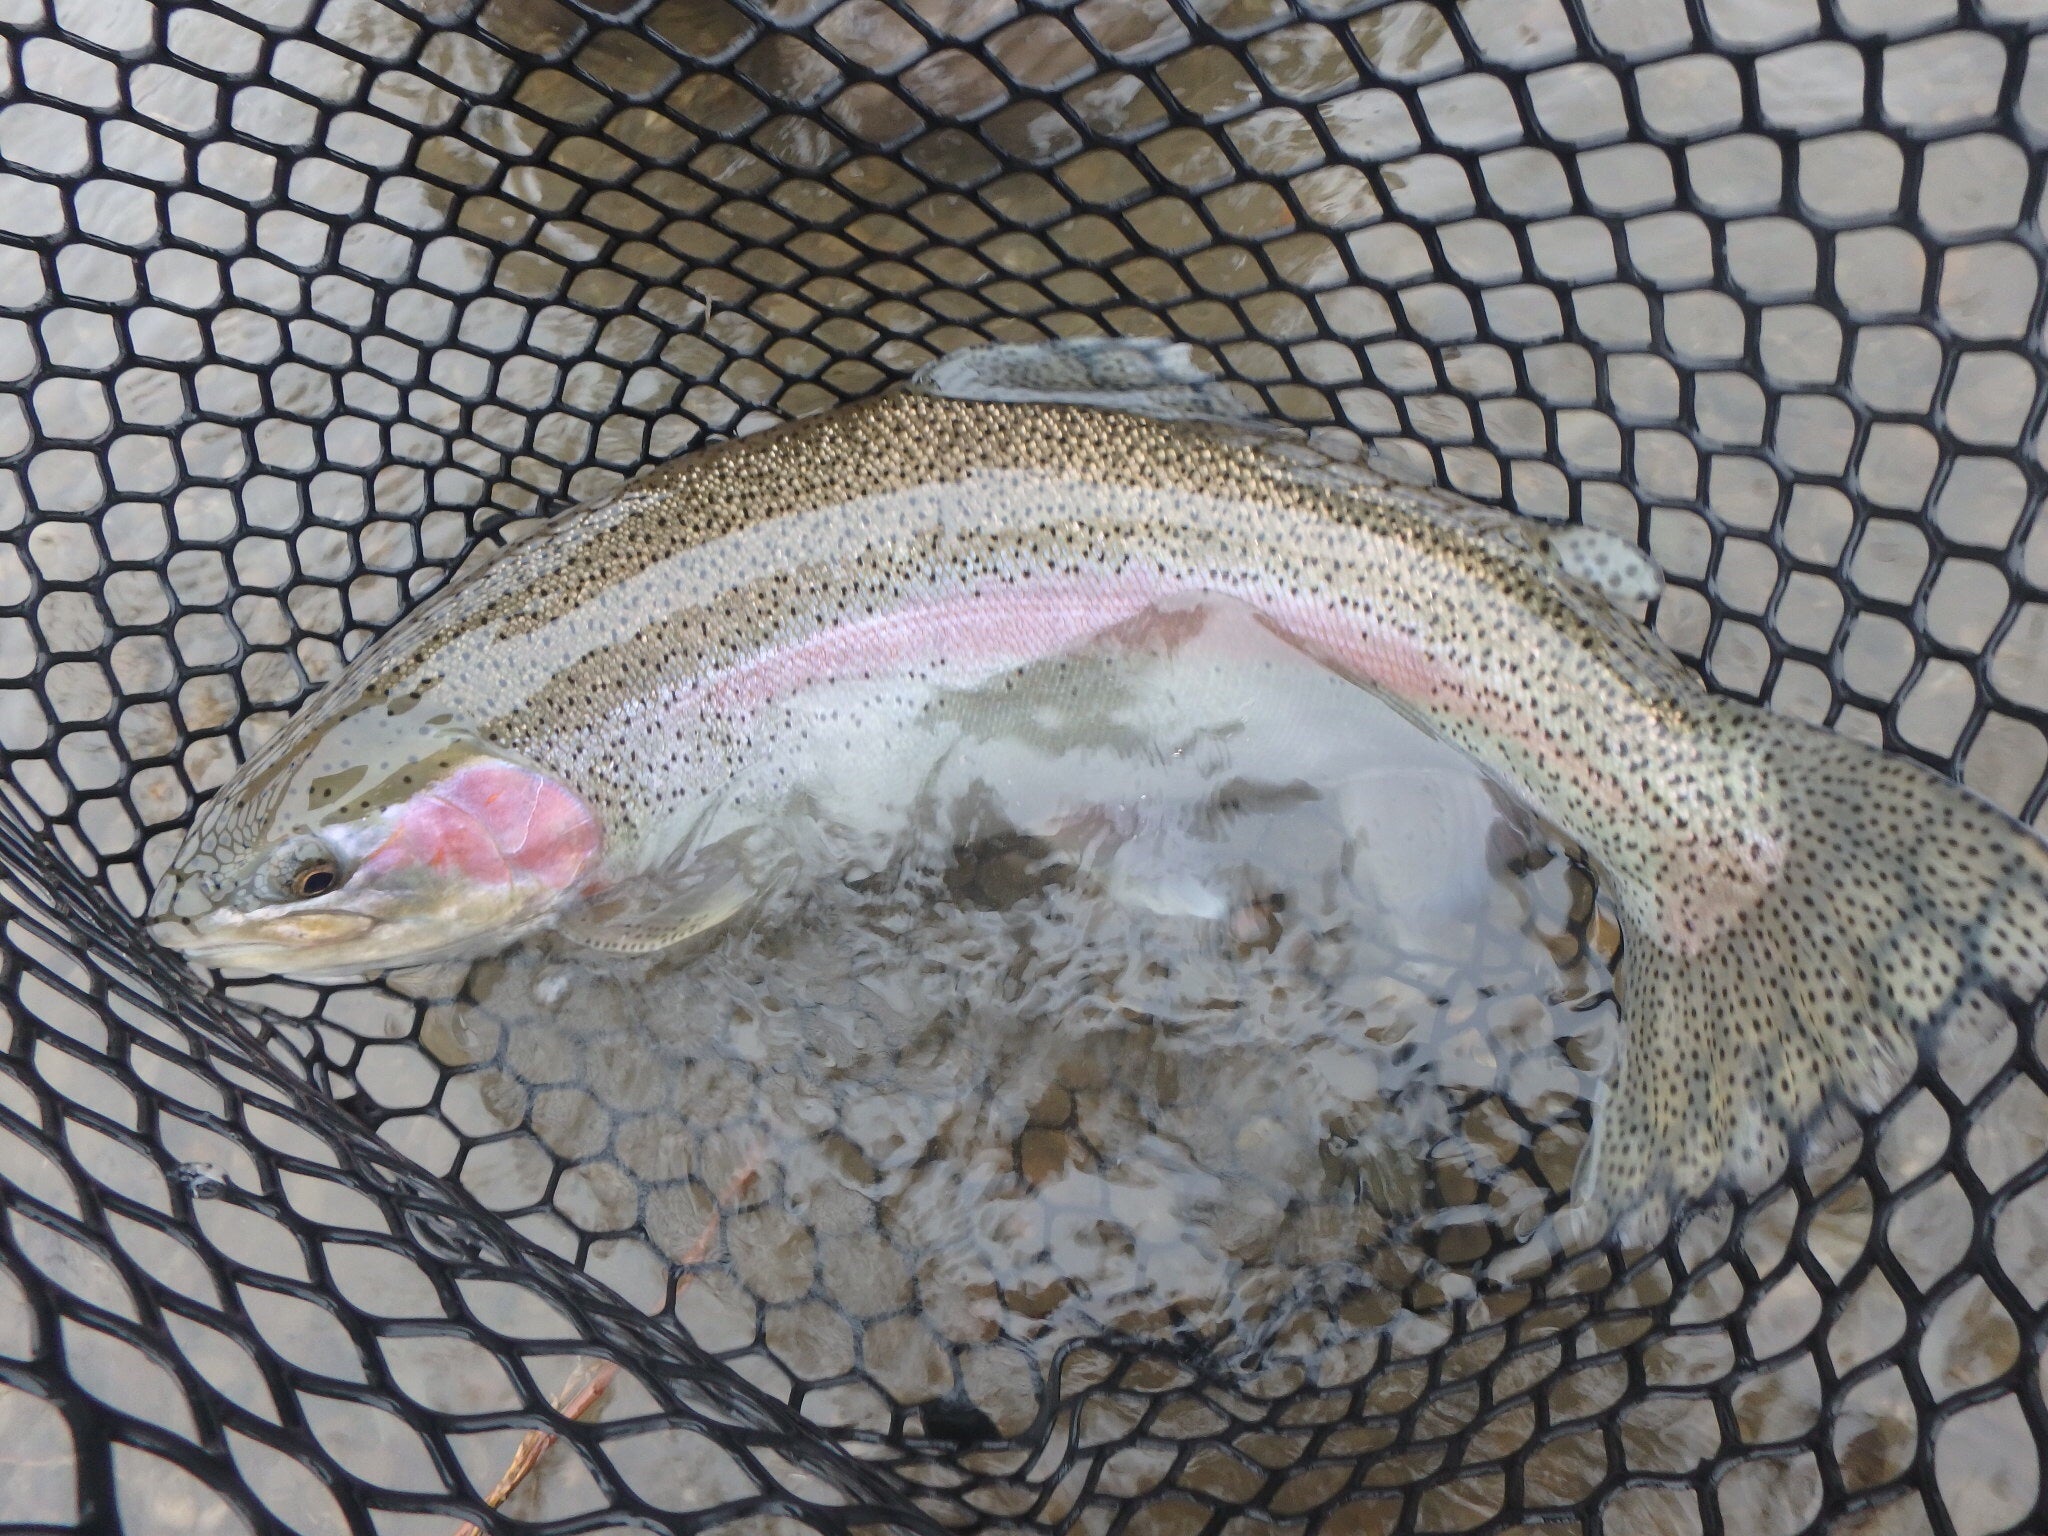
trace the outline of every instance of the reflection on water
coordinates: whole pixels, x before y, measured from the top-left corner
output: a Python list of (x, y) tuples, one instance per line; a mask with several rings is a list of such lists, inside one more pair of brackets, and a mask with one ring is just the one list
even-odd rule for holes
[[(468, 1024), (501, 1042), (469, 1091), (502, 1125), (525, 1125), (568, 1165), (555, 1202), (588, 1230), (639, 1230), (674, 1261), (688, 1255), (738, 1174), (758, 1171), (699, 1280), (765, 1307), (764, 1334), (788, 1371), (812, 1383), (862, 1374), (902, 1404), (969, 1402), (1011, 1434), (1037, 1415), (1040, 1374), (1058, 1344), (1104, 1334), (1177, 1345), (1219, 1365), (1306, 1356), (1326, 1373), (1441, 1299), (1557, 1199), (1581, 1144), (1586, 1096), (1610, 1039), (1606, 970), (1583, 936), (1607, 931), (1589, 877), (1457, 756), (1285, 647), (1240, 609), (1187, 607), (929, 711), (902, 818), (859, 822), (823, 785), (803, 832), (812, 865), (722, 935), (651, 960), (598, 962), (563, 942), (536, 942), (476, 969), (467, 988)], [(474, 1151), (464, 1177), (489, 1204), (520, 1206), (536, 1169)]]

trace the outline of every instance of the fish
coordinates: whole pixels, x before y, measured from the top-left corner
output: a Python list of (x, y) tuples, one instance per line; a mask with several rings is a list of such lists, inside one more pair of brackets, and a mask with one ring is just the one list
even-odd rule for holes
[(1601, 529), (1517, 516), (1329, 454), (1255, 416), (1181, 344), (1106, 338), (955, 351), (881, 395), (690, 454), (572, 512), (421, 602), (307, 704), (202, 809), (153, 891), (150, 931), (195, 962), (295, 975), (355, 975), (488, 953), (543, 929), (609, 954), (654, 952), (732, 922), (801, 863), (791, 807), (824, 782), (850, 802), (899, 796), (933, 703), (1194, 597), (1242, 605), (1274, 637), (1392, 705), (1582, 847), (1619, 914), (1624, 1049), (1598, 1101), (1573, 1193), (1586, 1223), (1655, 1222), (1724, 1185), (1760, 1188), (1847, 1109), (1877, 1110), (1901, 1089), (1928, 1034), (1977, 994), (2026, 1002), (2048, 981), (2048, 851), (2026, 827), (1924, 766), (1711, 691), (1644, 623), (1663, 578), (1645, 552)]

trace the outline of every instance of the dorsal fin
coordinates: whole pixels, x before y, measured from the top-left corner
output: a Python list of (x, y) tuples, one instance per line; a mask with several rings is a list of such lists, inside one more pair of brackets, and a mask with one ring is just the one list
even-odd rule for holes
[(1619, 606), (1655, 601), (1661, 594), (1665, 582), (1661, 569), (1645, 551), (1613, 534), (1583, 524), (1544, 529), (1538, 540), (1549, 561), (1561, 572), (1594, 589)]
[(1165, 420), (1221, 420), (1250, 425), (1253, 416), (1228, 387), (1201, 368), (1189, 344), (1142, 338), (1084, 338), (1032, 344), (976, 346), (947, 354), (919, 370), (910, 381), (912, 391), (955, 399), (1009, 403), (1075, 404), (1127, 411)]

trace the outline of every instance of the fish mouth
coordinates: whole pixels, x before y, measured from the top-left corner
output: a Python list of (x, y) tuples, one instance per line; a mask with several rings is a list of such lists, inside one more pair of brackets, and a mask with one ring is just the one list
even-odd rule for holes
[(210, 965), (266, 965), (278, 962), (306, 961), (310, 949), (336, 945), (362, 937), (376, 926), (376, 919), (362, 913), (338, 909), (263, 919), (260, 923), (215, 925), (172, 917), (157, 917), (149, 923), (149, 933), (159, 943), (193, 961)]
[(399, 918), (394, 920), (344, 908), (312, 912), (274, 913), (212, 913), (197, 919), (165, 918), (148, 923), (149, 936), (190, 963), (212, 969), (228, 969), (320, 981), (353, 981), (407, 967), (476, 958), (501, 950), (537, 925), (535, 918), (508, 914), (491, 921), (442, 926)]

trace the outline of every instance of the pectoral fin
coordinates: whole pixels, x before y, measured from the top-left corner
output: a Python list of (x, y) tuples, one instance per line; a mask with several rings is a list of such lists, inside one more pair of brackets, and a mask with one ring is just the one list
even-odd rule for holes
[(632, 877), (591, 896), (557, 921), (559, 931), (586, 948), (613, 955), (651, 955), (727, 926), (778, 885), (791, 864), (786, 845), (766, 829), (752, 828), (689, 850), (662, 867)]

